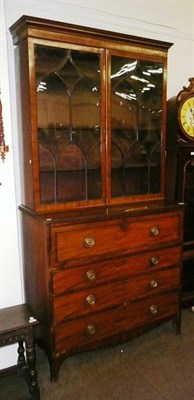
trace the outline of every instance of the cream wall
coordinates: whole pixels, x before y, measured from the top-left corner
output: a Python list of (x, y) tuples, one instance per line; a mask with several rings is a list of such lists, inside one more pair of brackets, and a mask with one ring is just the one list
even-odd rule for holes
[[(168, 98), (174, 95), (188, 83), (188, 78), (194, 76), (194, 0), (146, 0), (142, 1), (120, 0), (94, 0), (90, 1), (78, 0), (19, 0), (0, 0), (0, 32), (1, 36), (0, 73), (1, 96), (3, 108), (4, 129), (7, 143), (11, 149), (7, 155), (5, 163), (0, 162), (0, 190), (1, 194), (0, 217), (0, 308), (14, 305), (24, 301), (23, 290), (22, 258), (20, 248), (20, 233), (19, 214), (17, 209), (20, 199), (19, 158), (17, 144), (17, 112), (15, 86), (14, 57), (14, 49), (9, 31), (9, 27), (19, 18), (23, 15), (30, 15), (98, 28), (140, 36), (153, 38), (174, 43), (169, 51), (168, 74)], [(0, 369), (16, 364), (16, 356), (15, 345), (0, 350)]]

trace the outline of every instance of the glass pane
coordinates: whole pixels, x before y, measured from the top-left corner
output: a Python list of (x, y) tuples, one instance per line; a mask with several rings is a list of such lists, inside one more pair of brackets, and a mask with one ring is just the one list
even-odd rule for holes
[(37, 92), (37, 108), (40, 176), (41, 198), (41, 203), (54, 203), (98, 199), (102, 197), (101, 176), (101, 130), (100, 107), (100, 55), (98, 54), (67, 49), (36, 45), (35, 49)]
[(116, 56), (112, 56), (111, 61), (111, 112), (112, 136), (111, 177), (112, 175), (111, 189), (112, 197), (117, 197), (133, 195), (142, 195), (161, 192), (161, 142), (162, 110), (162, 94), (163, 72), (162, 64), (143, 60), (137, 60)]

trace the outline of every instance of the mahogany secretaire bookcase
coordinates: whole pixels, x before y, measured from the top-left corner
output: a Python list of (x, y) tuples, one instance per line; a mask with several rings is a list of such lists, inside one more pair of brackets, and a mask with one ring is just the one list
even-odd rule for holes
[(170, 43), (163, 42), (30, 17), (22, 16), (10, 29), (15, 47), (18, 103), (19, 138), (21, 169), (22, 201), (20, 207), (22, 218), (25, 286), (26, 298), (41, 323), (42, 341), (51, 365), (51, 378), (56, 381), (62, 360), (72, 353), (114, 344), (124, 341), (162, 321), (175, 320), (178, 331), (180, 323), (180, 294), (182, 247), (182, 208), (178, 205), (167, 205), (165, 199), (165, 143), (167, 56)]

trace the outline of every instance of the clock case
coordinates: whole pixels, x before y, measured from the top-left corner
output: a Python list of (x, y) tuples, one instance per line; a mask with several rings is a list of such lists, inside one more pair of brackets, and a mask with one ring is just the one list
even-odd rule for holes
[(172, 203), (176, 202), (184, 204), (185, 211), (184, 224), (183, 262), (182, 281), (182, 307), (191, 307), (194, 303), (194, 227), (193, 223), (194, 219), (194, 140), (187, 135), (183, 133), (179, 118), (181, 105), (186, 99), (194, 94), (194, 77), (187, 80), (191, 83), (177, 94), (179, 95), (170, 98), (167, 102), (167, 124), (166, 147), (167, 152), (166, 167), (166, 197), (168, 202)]

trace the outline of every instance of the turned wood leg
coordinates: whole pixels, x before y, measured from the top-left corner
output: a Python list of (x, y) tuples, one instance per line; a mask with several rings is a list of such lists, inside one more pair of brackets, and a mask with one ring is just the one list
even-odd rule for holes
[(24, 344), (23, 346), (23, 341), (19, 341), (18, 346), (19, 344), (18, 349), (18, 358), (17, 362), (18, 372), (19, 374), (23, 374), (23, 369), (26, 368), (26, 361), (24, 351), (25, 353)]
[(27, 371), (27, 375), (26, 377), (29, 388), (30, 393), (31, 395), (31, 399), (34, 400), (40, 400), (40, 392), (37, 377), (37, 373), (35, 367), (36, 358), (35, 355), (34, 341), (32, 340), (28, 340), (30, 341), (26, 341), (26, 353), (27, 367), (28, 367)]

